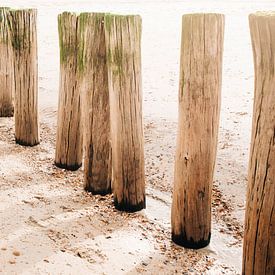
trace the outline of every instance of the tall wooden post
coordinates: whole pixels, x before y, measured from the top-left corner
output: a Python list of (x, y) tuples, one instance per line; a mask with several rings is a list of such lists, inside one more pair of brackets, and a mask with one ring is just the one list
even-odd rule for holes
[(179, 111), (179, 121), (176, 152), (172, 214), (171, 220), (172, 224), (172, 240), (176, 243), (184, 247), (197, 249), (208, 245), (210, 241), (211, 231), (211, 202), (212, 184), (216, 154), (219, 123), (222, 68), (223, 38), (224, 32), (224, 16), (220, 14), (189, 14), (183, 16), (182, 21), (181, 59), (180, 64)]
[(111, 157), (110, 134), (110, 108), (109, 99), (108, 74), (106, 61), (106, 51), (104, 25), (104, 13), (83, 13), (79, 15), (78, 24), (79, 49), (78, 64), (79, 78), (81, 82), (81, 92), (83, 99), (83, 108), (82, 117), (83, 121), (84, 147), (84, 178), (85, 190), (92, 192), (94, 194), (99, 194), (104, 195), (111, 192)]
[(11, 30), (11, 35), (14, 57), (14, 70), (15, 92), (15, 138), (17, 143), (23, 145), (33, 146), (39, 143), (38, 111), (38, 74), (37, 51), (37, 29), (36, 25), (37, 17), (37, 11), (34, 9), (28, 9), (24, 10), (11, 10), (9, 13), (9, 22)]
[(13, 57), (12, 48), (8, 23), (8, 16), (9, 8), (0, 8), (0, 117), (9, 117), (13, 116), (14, 110), (13, 102), (14, 86), (13, 61)]
[(60, 49), (60, 73), (59, 96), (57, 131), (56, 149), (55, 158), (55, 163), (58, 167), (70, 170), (76, 170), (81, 166), (82, 160), (82, 138), (81, 115), (81, 110), (80, 91), (77, 76), (77, 51), (78, 47), (77, 34), (77, 15), (73, 13), (65, 12), (58, 16), (59, 45)]
[(117, 209), (131, 212), (140, 210), (145, 208), (145, 182), (144, 159), (144, 143), (143, 130), (142, 107), (141, 70), (141, 16), (118, 16), (106, 15), (105, 20), (105, 27), (109, 84), (110, 98), (111, 131), (112, 153), (112, 165), (113, 169), (112, 182), (114, 197), (114, 202)]
[(248, 179), (248, 188), (246, 204), (245, 230), (243, 252), (243, 274), (275, 274), (275, 13), (261, 12), (249, 15), (250, 29), (254, 56), (255, 84), (252, 132), (250, 154), (250, 161)]

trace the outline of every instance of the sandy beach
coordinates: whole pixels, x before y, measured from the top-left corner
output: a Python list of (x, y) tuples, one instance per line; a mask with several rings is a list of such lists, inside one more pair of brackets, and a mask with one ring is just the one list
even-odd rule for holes
[[(259, 1), (182, 1), (178, 0), (155, 1), (83, 0), (79, 1), (65, 0), (58, 1), (46, 0), (1, 0), (0, 6), (8, 6), (14, 8), (38, 8), (39, 115), (41, 143), (37, 146), (29, 148), (15, 144), (13, 118), (0, 118), (0, 274), (241, 274), (243, 228), (253, 102), (253, 61), (248, 21), (248, 14), (261, 10), (275, 10), (275, 0)], [(57, 22), (57, 15), (64, 11), (74, 11), (107, 12), (123, 14), (141, 14), (143, 22), (142, 50), (143, 102), (147, 209), (133, 214), (116, 211), (113, 205), (111, 195), (104, 197), (91, 195), (83, 190), (83, 169), (73, 172), (57, 168), (53, 164), (55, 147), (59, 77), (59, 56)], [(180, 50), (181, 17), (184, 13), (215, 12), (225, 14), (225, 31), (223, 67), (222, 101), (217, 158), (213, 189), (212, 230), (211, 244), (207, 247), (196, 251), (182, 248), (172, 243), (170, 219), (178, 113), (178, 89)]]

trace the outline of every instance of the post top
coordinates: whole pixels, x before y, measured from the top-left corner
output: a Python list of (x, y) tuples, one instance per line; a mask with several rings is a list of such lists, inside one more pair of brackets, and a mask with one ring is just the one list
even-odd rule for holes
[(181, 15), (184, 17), (189, 16), (215, 16), (213, 15), (220, 16), (224, 16), (224, 14), (220, 13), (189, 13)]
[(118, 14), (106, 13), (105, 15), (111, 18), (113, 17), (122, 19), (123, 18), (131, 19), (132, 18), (141, 18), (141, 16), (136, 14), (135, 15), (133, 14), (134, 15)]
[(91, 15), (104, 16), (109, 14), (110, 13), (98, 12), (82, 12), (78, 15), (81, 16), (86, 16)]
[(77, 13), (75, 12), (65, 11), (59, 14), (57, 15), (60, 16), (77, 16)]
[(21, 13), (26, 12), (37, 12), (37, 9), (36, 8), (32, 8), (20, 9), (14, 9), (8, 8), (10, 12), (16, 13), (17, 12)]
[(275, 11), (258, 11), (249, 15), (250, 16), (265, 17), (271, 17), (273, 16), (274, 18), (275, 14)]

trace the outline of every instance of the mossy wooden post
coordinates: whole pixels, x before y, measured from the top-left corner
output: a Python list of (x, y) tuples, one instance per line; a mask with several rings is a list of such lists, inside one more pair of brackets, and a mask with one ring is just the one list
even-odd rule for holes
[(211, 201), (212, 183), (216, 156), (219, 122), (221, 89), (222, 67), (223, 40), (224, 32), (224, 16), (220, 14), (189, 14), (183, 16), (182, 21), (181, 55), (180, 68), (179, 101), (179, 121), (176, 152), (172, 212), (171, 222), (172, 224), (172, 240), (176, 243), (187, 248), (199, 249), (206, 246), (210, 243), (211, 229)]
[(132, 212), (145, 208), (145, 182), (144, 159), (144, 144), (143, 129), (142, 106), (141, 67), (141, 16), (118, 16), (106, 15), (105, 20), (105, 27), (109, 84), (110, 100), (111, 130), (112, 154), (112, 164), (113, 170), (112, 181), (112, 185), (114, 196), (114, 201), (116, 209)]
[(275, 68), (275, 12), (261, 12), (249, 15), (250, 30), (254, 57), (255, 83), (252, 134), (250, 152), (250, 161), (248, 177), (248, 189), (246, 203), (245, 229), (243, 251), (243, 274), (253, 274), (257, 275), (268, 274), (275, 274)]
[(57, 123), (57, 134), (55, 158), (55, 163), (58, 167), (70, 170), (76, 170), (82, 165), (82, 138), (81, 115), (81, 104), (79, 84), (77, 77), (77, 51), (78, 47), (77, 34), (77, 15), (74, 13), (64, 12), (58, 16), (59, 45), (60, 49), (60, 69), (59, 92), (58, 118)]
[(38, 109), (38, 73), (37, 50), (37, 11), (34, 9), (27, 9), (25, 10), (10, 10), (9, 15), (9, 20), (14, 57), (14, 75), (15, 93), (14, 97), (15, 103), (14, 113), (15, 119), (15, 139), (18, 144), (29, 146), (33, 146), (39, 143)]
[(8, 22), (8, 16), (9, 8), (0, 8), (0, 117), (9, 117), (13, 116), (14, 110), (13, 102), (14, 86), (13, 69), (14, 71), (13, 64), (13, 55)]
[(104, 25), (104, 13), (83, 13), (79, 15), (78, 24), (79, 49), (78, 64), (79, 77), (81, 84), (81, 92), (83, 100), (83, 109), (82, 116), (83, 120), (84, 150), (84, 178), (85, 190), (97, 194), (105, 195), (111, 192), (111, 160), (110, 131), (110, 108), (109, 99), (108, 74), (106, 60), (106, 51)]

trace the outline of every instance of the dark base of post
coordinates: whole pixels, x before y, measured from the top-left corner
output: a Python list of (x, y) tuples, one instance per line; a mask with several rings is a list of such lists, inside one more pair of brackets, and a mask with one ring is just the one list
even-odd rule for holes
[(111, 186), (109, 189), (105, 190), (95, 190), (90, 186), (85, 186), (84, 190), (87, 192), (92, 193), (94, 195), (99, 195), (104, 196), (112, 193)]
[(0, 117), (13, 117), (14, 113), (14, 108), (8, 107), (10, 108), (2, 108), (0, 111)]
[(79, 169), (82, 165), (82, 163), (80, 164), (72, 165), (68, 165), (60, 163), (55, 162), (54, 164), (59, 168), (68, 170), (73, 171), (75, 171)]
[(41, 142), (36, 142), (33, 144), (31, 144), (27, 142), (17, 139), (15, 139), (16, 144), (20, 144), (19, 145), (32, 147), (37, 145)]
[(131, 213), (139, 211), (146, 208), (146, 203), (145, 199), (138, 204), (136, 205), (132, 205), (127, 202), (123, 201), (119, 203), (115, 197), (114, 200), (114, 204), (116, 209), (120, 211), (130, 212)]
[(203, 248), (209, 245), (211, 236), (211, 233), (209, 233), (209, 235), (208, 239), (204, 240), (205, 239), (198, 240), (200, 241), (194, 241), (191, 237), (191, 240), (189, 240), (186, 238), (186, 234), (184, 233), (180, 235), (175, 235), (173, 232), (172, 235), (172, 241), (178, 245), (182, 246), (186, 248), (197, 249)]

